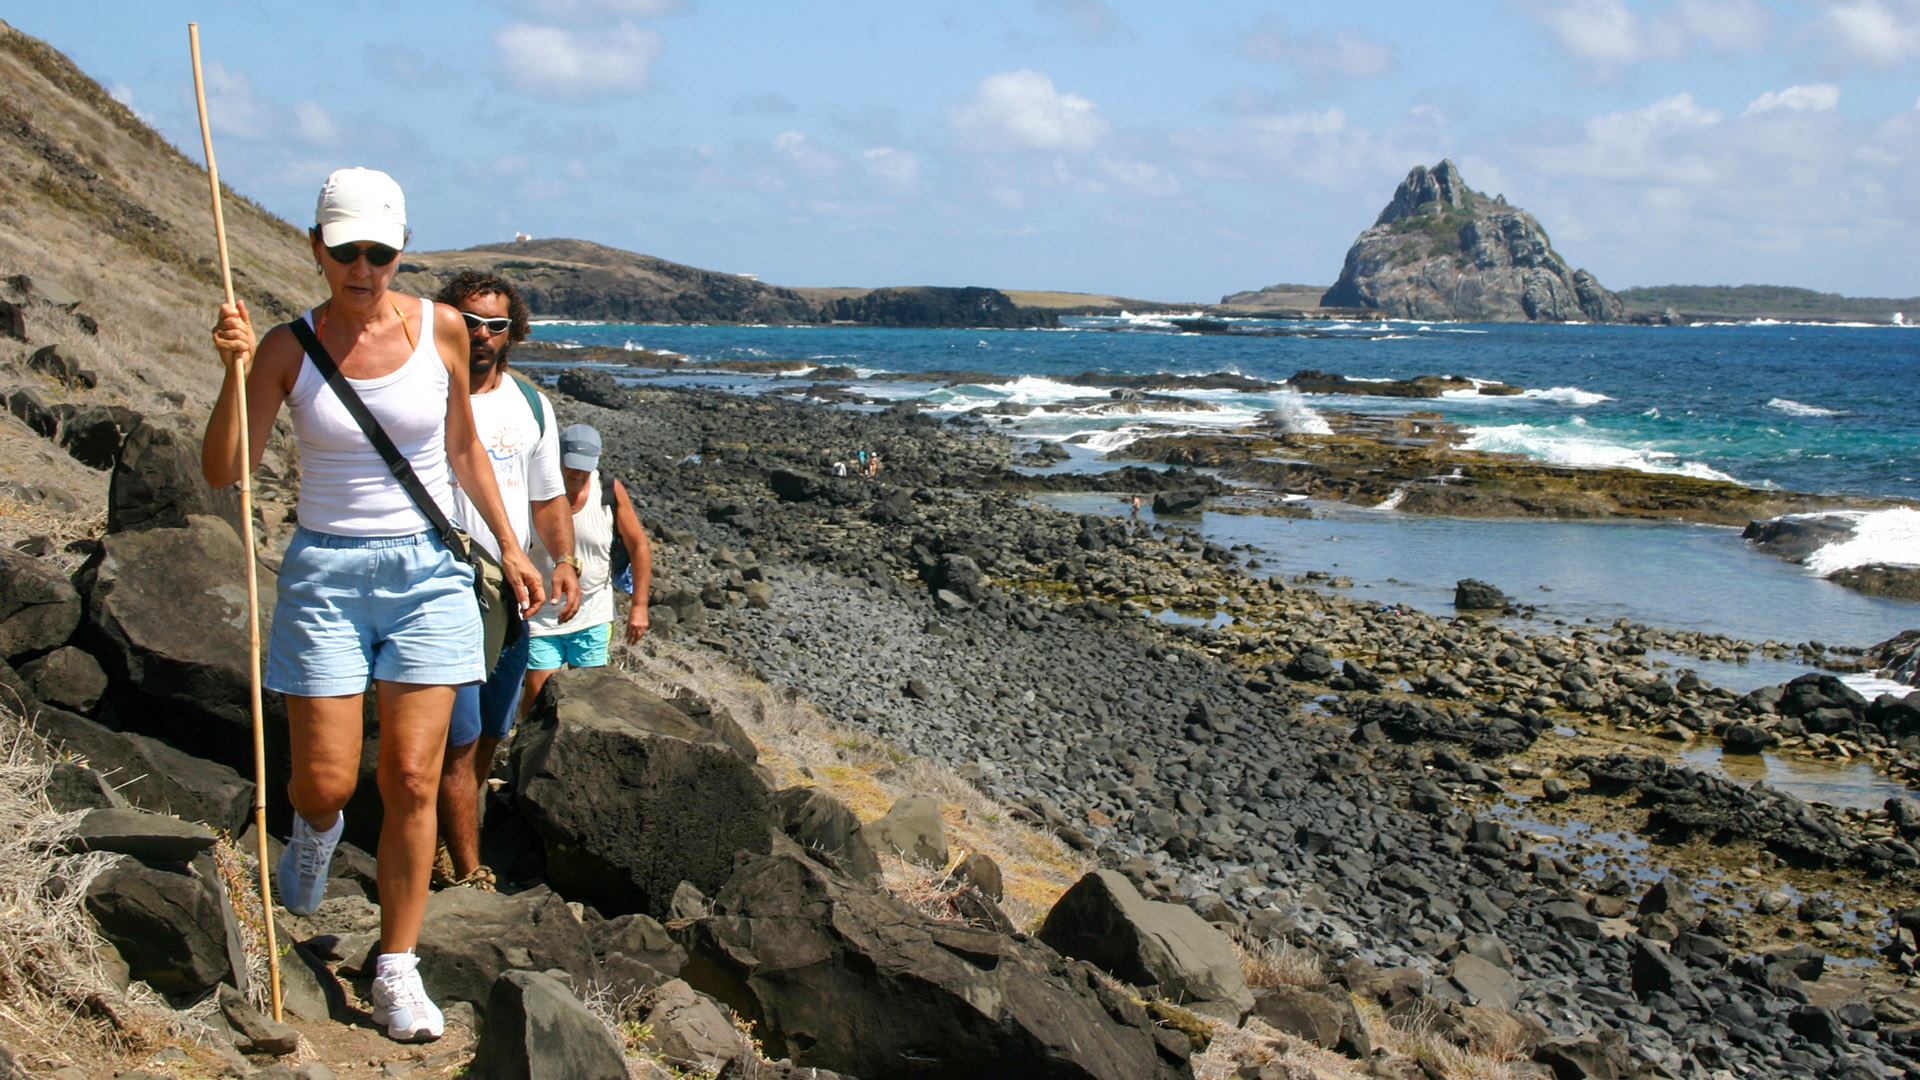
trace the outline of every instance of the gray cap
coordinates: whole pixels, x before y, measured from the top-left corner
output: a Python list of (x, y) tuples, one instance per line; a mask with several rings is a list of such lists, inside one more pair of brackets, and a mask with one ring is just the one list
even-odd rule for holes
[(577, 424), (565, 428), (560, 434), (560, 448), (563, 468), (587, 471), (596, 470), (602, 449), (602, 440), (596, 429), (587, 424)]

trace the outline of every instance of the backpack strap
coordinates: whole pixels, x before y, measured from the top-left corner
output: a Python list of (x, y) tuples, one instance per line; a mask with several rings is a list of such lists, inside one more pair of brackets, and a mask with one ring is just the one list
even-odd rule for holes
[(545, 413), (542, 407), (538, 389), (528, 380), (509, 370), (508, 376), (518, 387), (534, 416), (540, 437), (544, 437), (546, 428)]
[(601, 477), (602, 504), (609, 507), (617, 506), (617, 499), (614, 485), (618, 479), (611, 474), (603, 471)]
[(410, 462), (396, 447), (304, 319), (296, 318), (287, 324), (307, 355), (387, 465), (391, 473), (448, 549), (463, 561), (471, 563), (473, 559), (455, 528), (426, 490)]

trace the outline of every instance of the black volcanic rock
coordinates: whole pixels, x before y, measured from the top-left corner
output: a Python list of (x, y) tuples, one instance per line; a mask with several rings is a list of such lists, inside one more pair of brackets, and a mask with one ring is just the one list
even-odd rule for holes
[(894, 327), (1058, 327), (1058, 316), (1050, 311), (1020, 307), (999, 290), (985, 288), (901, 287), (876, 289), (861, 296), (839, 298), (823, 306), (822, 314), (832, 321)]
[(1348, 252), (1340, 278), (1322, 297), (1322, 306), (1372, 309), (1401, 318), (1500, 321), (1619, 321), (1625, 316), (1622, 304), (1585, 270), (1572, 271), (1552, 248), (1546, 232), (1531, 215), (1496, 198), (1470, 190), (1450, 159), (1431, 170), (1418, 166), (1410, 172), (1374, 225), (1362, 233)]

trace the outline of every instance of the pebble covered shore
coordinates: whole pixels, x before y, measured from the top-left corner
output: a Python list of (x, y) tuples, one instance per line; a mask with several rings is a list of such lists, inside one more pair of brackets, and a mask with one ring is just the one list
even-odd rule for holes
[[(1840, 811), (1681, 766), (1647, 744), (1727, 740), (1794, 753), (1865, 758), (1903, 780), (1920, 772), (1920, 700), (1862, 699), (1827, 674), (1741, 696), (1645, 663), (1649, 650), (1713, 659), (1786, 654), (1858, 670), (1860, 646), (1744, 642), (1633, 625), (1571, 626), (1382, 608), (1303, 581), (1281, 580), (1184, 530), (1059, 512), (1026, 502), (1007, 466), (1018, 448), (974, 425), (943, 425), (906, 407), (868, 414), (699, 391), (630, 390), (576, 371), (560, 379), (562, 421), (595, 423), (607, 440), (605, 463), (635, 489), (669, 571), (654, 598), (655, 627), (711, 646), (909, 752), (944, 763), (1127, 875), (1149, 896), (1182, 901), (1249, 936), (1284, 937), (1340, 964), (1425, 970), (1442, 1000), (1505, 1000), (1561, 1036), (1617, 1031), (1640, 1062), (1677, 1075), (1896, 1075), (1914, 1066), (1920, 999), (1909, 997), (1889, 915), (1914, 903), (1920, 821), (1904, 798), (1876, 811)], [(1626, 823), (1648, 842), (1640, 878), (1558, 854), (1510, 813), (1528, 800), (1558, 813)], [(1460, 956), (1484, 953), (1492, 939), (1511, 965), (1492, 989), (1462, 977)], [(877, 481), (831, 478), (826, 465), (859, 449), (877, 450), (886, 466)], [(1589, 735), (1586, 752), (1551, 752), (1564, 731)], [(1150, 618), (1165, 607), (1199, 613), (1191, 622)], [(1686, 883), (1711, 871), (1722, 884), (1697, 890)]]

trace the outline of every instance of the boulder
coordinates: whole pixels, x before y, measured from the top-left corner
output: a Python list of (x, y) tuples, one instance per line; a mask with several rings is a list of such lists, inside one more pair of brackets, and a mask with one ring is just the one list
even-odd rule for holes
[(1501, 590), (1489, 583), (1471, 578), (1457, 580), (1454, 598), (1454, 607), (1459, 610), (1503, 610), (1512, 602)]
[(1773, 733), (1757, 724), (1737, 723), (1729, 726), (1723, 735), (1723, 749), (1725, 753), (1740, 755), (1758, 755), (1775, 744), (1777, 740)]
[(158, 862), (185, 863), (216, 845), (216, 836), (203, 825), (187, 822), (174, 817), (127, 808), (107, 808), (88, 811), (75, 826), (67, 843), (75, 850), (119, 852), (149, 863)]
[(1177, 490), (1157, 492), (1153, 500), (1153, 510), (1156, 516), (1165, 514), (1178, 515), (1199, 513), (1203, 509), (1207, 493), (1205, 489), (1190, 488)]
[(592, 903), (605, 915), (642, 911), (657, 917), (664, 914), (676, 886), (684, 880), (710, 894), (726, 882), (738, 850), (765, 853), (770, 847), (770, 785), (759, 770), (730, 746), (712, 716), (692, 717), (606, 667), (571, 671), (551, 682), (514, 738), (512, 763), (521, 805), (545, 840), (548, 880), (565, 895)]
[(26, 662), (19, 667), (19, 674), (28, 683), (37, 699), (48, 704), (84, 714), (91, 712), (107, 690), (108, 680), (97, 661), (90, 654), (71, 646), (62, 646), (43, 656)]
[(1470, 953), (1464, 953), (1453, 960), (1449, 973), (1450, 980), (1465, 996), (1467, 1004), (1510, 1010), (1518, 1003), (1520, 993), (1518, 984), (1511, 972), (1497, 964)]
[(8, 549), (0, 548), (0, 657), (11, 663), (51, 651), (66, 643), (80, 623), (82, 612), (81, 597), (57, 565)]
[(847, 805), (824, 790), (808, 786), (796, 786), (780, 790), (774, 797), (775, 819), (783, 832), (801, 846), (827, 852), (842, 864), (846, 872), (857, 879), (864, 879), (882, 873), (878, 858), (858, 819)]
[(938, 802), (927, 796), (914, 794), (899, 798), (884, 816), (866, 827), (879, 850), (895, 854), (907, 861), (938, 868), (944, 868), (950, 855)]
[(107, 532), (114, 533), (160, 528), (186, 528), (192, 515), (217, 516), (238, 531), (240, 524), (240, 505), (237, 484), (216, 490), (208, 486), (200, 470), (200, 426), (183, 413), (142, 418), (129, 430), (112, 471), (108, 493)]
[(969, 851), (957, 866), (954, 873), (955, 877), (976, 887), (983, 895), (996, 902), (1004, 899), (1003, 875), (999, 866), (992, 858), (979, 851)]
[(30, 388), (20, 387), (8, 392), (6, 399), (9, 412), (37, 434), (45, 438), (52, 438), (57, 433), (58, 419), (40, 396)]
[(93, 389), (98, 383), (93, 372), (84, 368), (79, 358), (66, 346), (56, 343), (43, 346), (35, 351), (28, 359), (28, 366), (30, 370), (57, 380), (67, 386)]
[(1323, 1049), (1332, 1050), (1363, 1060), (1371, 1055), (1371, 1040), (1365, 1025), (1347, 992), (1334, 988), (1309, 989), (1290, 986), (1277, 986), (1258, 991), (1249, 1018), (1257, 1018), (1282, 1033), (1306, 1040)]
[(721, 1076), (737, 1061), (753, 1063), (755, 1050), (747, 1037), (710, 997), (698, 992), (681, 979), (670, 980), (653, 992), (652, 1005), (642, 1024), (651, 1033), (646, 1042), (649, 1049), (668, 1066), (702, 1075)]
[(251, 817), (255, 785), (225, 765), (197, 758), (149, 737), (112, 730), (86, 718), (48, 705), (34, 709), (32, 724), (60, 750), (88, 761), (91, 770), (105, 778), (128, 804), (156, 813), (170, 814), (239, 836)]
[(128, 860), (96, 876), (87, 888), (85, 905), (101, 932), (126, 961), (132, 978), (143, 980), (164, 994), (193, 997), (204, 993), (223, 981), (236, 979), (233, 961), (239, 946), (228, 937), (231, 918), (213, 884), (194, 874), (151, 868)]
[(438, 1002), (465, 1001), (486, 1009), (497, 979), (510, 969), (561, 970), (573, 976), (576, 985), (583, 986), (595, 975), (594, 955), (585, 929), (568, 905), (550, 890), (541, 889), (511, 896), (468, 888), (452, 888), (430, 894), (416, 952), (420, 959), (420, 973)]
[(558, 979), (535, 971), (510, 971), (498, 976), (486, 998), (486, 1018), (466, 1074), (474, 1080), (626, 1080), (628, 1075), (622, 1049), (615, 1035)]
[(931, 921), (894, 896), (833, 873), (794, 850), (745, 861), (716, 898), (716, 911), (680, 931), (690, 955), (684, 977), (695, 988), (714, 995), (752, 1023), (767, 1056), (859, 1076), (898, 1076), (911, 1063), (911, 1074), (971, 1080), (993, 1080), (1014, 1075), (1125, 1080), (1189, 1076), (1187, 1039), (1158, 1037), (1143, 1008), (1105, 983), (1086, 965), (1064, 960), (1042, 946), (979, 930)]
[(62, 423), (58, 438), (59, 444), (76, 460), (90, 468), (103, 471), (113, 468), (119, 457), (124, 434), (120, 416), (111, 407), (88, 405), (78, 409)]
[(574, 367), (560, 373), (555, 384), (560, 392), (588, 404), (615, 410), (627, 408), (631, 401), (631, 391), (619, 385), (608, 372)]
[(291, 1026), (264, 1015), (238, 990), (224, 983), (218, 987), (218, 1003), (222, 1014), (235, 1036), (235, 1047), (244, 1053), (281, 1056), (294, 1053), (298, 1048), (300, 1033)]
[[(253, 766), (245, 551), (236, 532), (218, 517), (194, 516), (184, 528), (110, 534), (75, 579), (87, 603), (83, 642), (101, 663), (114, 687), (109, 697), (121, 725), (161, 737), (181, 748), (251, 774)], [(280, 695), (266, 695), (265, 706), (271, 765), (285, 760), (285, 707)], [(261, 574), (259, 581), (261, 628), (269, 627), (274, 601), (273, 575)]]
[(619, 916), (595, 925), (588, 931), (595, 954), (603, 958), (618, 954), (643, 963), (669, 977), (677, 976), (686, 963), (686, 953), (660, 922), (647, 915), (635, 913)]
[(1254, 1002), (1227, 937), (1185, 905), (1145, 900), (1126, 877), (1113, 870), (1098, 870), (1084, 876), (1054, 904), (1038, 934), (1039, 939), (1067, 956), (1088, 961), (1125, 982), (1140, 986), (1158, 986), (1160, 995), (1201, 1014), (1237, 1020)]

